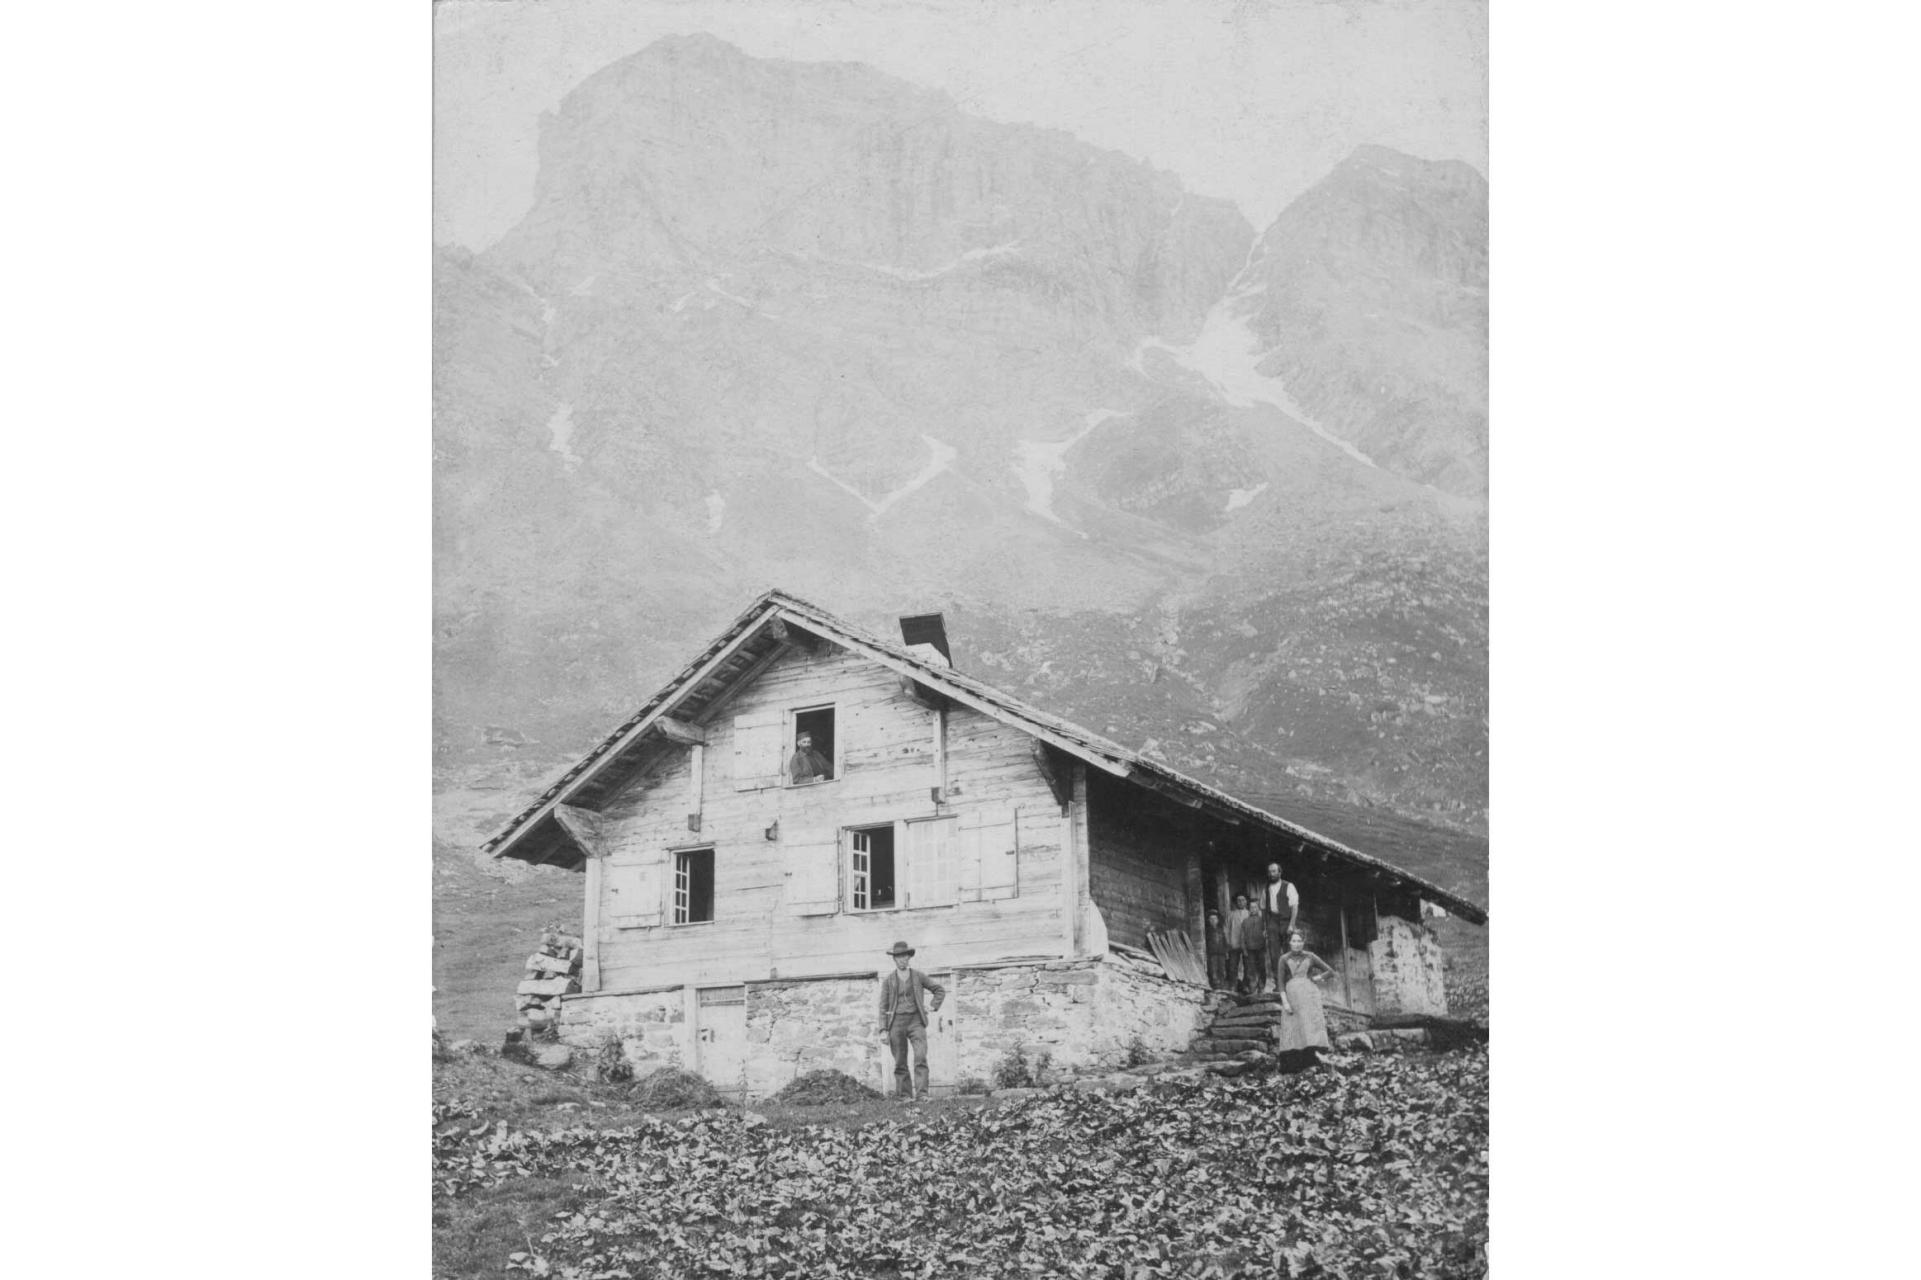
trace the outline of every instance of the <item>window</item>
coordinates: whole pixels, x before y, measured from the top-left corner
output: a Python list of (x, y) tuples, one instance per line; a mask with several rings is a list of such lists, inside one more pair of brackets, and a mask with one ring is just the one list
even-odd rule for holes
[(850, 910), (864, 911), (953, 905), (958, 899), (956, 820), (952, 818), (912, 819), (889, 825), (849, 829)]
[(712, 848), (678, 852), (674, 854), (673, 924), (685, 924), (711, 921), (714, 917), (714, 852)]
[(831, 780), (836, 776), (837, 754), (835, 708), (829, 706), (797, 710), (793, 716), (793, 734), (786, 769), (788, 785), (802, 785)]
[(852, 864), (852, 909), (857, 911), (889, 909), (896, 905), (896, 892), (893, 825), (851, 830)]

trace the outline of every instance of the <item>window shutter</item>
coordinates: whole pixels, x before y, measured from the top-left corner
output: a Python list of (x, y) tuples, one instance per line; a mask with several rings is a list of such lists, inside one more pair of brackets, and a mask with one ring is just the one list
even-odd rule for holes
[(1018, 896), (1017, 811), (1009, 806), (980, 810), (968, 816), (972, 821), (963, 857), (964, 875), (971, 877), (974, 889), (973, 900), (993, 900)]
[(901, 843), (904, 851), (906, 899), (903, 905), (910, 908), (949, 905), (957, 901), (959, 882), (957, 862), (958, 846), (958, 822), (953, 817), (926, 821), (904, 822)]
[(736, 791), (779, 786), (784, 762), (782, 756), (786, 715), (782, 709), (744, 713), (733, 718), (733, 777)]
[(662, 910), (661, 863), (657, 860), (645, 863), (608, 865), (606, 879), (609, 895), (609, 912), (618, 928), (654, 927), (660, 924)]
[(783, 838), (781, 851), (786, 873), (785, 899), (789, 914), (798, 916), (832, 914), (839, 910), (841, 897), (839, 871), (840, 837), (836, 828), (813, 829), (797, 829), (792, 836)]

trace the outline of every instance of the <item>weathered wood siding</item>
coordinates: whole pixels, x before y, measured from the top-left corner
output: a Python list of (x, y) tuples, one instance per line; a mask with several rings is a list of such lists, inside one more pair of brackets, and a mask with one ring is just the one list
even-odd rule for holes
[(1190, 858), (1197, 854), (1198, 832), (1169, 812), (1152, 795), (1102, 776), (1090, 777), (1088, 815), (1089, 849), (1087, 853), (1092, 900), (1102, 913), (1109, 940), (1145, 949), (1147, 930), (1191, 930), (1190, 918), (1199, 905), (1198, 870), (1195, 874), (1195, 901), (1190, 903)]
[[(922, 969), (1062, 951), (1061, 809), (1032, 759), (1030, 736), (963, 707), (946, 712), (946, 804), (939, 809), (966, 824), (999, 819), (1018, 841), (1014, 896), (950, 905), (856, 913), (846, 910), (845, 828), (935, 816), (937, 713), (910, 699), (893, 672), (830, 645), (816, 655), (793, 649), (776, 661), (706, 724), (699, 832), (688, 829), (693, 800), (690, 747), (664, 747), (662, 757), (602, 810), (609, 864), (603, 869), (597, 947), (602, 990), (613, 991), (680, 982), (698, 985), (837, 973), (876, 972), (890, 964), (882, 953), (899, 937), (918, 947)], [(736, 723), (752, 734), (794, 708), (834, 704), (839, 772), (835, 779), (802, 787), (736, 786)], [(672, 851), (710, 845), (715, 849), (715, 920), (707, 923), (672, 925)], [(831, 891), (843, 905), (816, 915), (795, 912), (821, 891), (819, 852), (829, 840), (840, 845)], [(619, 895), (652, 874), (658, 922), (642, 924)], [(740, 767), (756, 770), (752, 744)], [(778, 822), (778, 839), (764, 835)]]

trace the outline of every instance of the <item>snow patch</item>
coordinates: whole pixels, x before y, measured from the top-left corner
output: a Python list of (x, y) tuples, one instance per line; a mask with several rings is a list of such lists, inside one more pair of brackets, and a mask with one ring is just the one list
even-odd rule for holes
[(561, 456), (564, 466), (570, 471), (583, 460), (571, 450), (571, 440), (574, 428), (571, 418), (571, 404), (563, 402), (546, 424), (550, 435), (549, 449)]
[(947, 470), (958, 456), (957, 449), (923, 433), (920, 438), (930, 447), (930, 458), (923, 468), (901, 486), (877, 501), (868, 498), (860, 491), (827, 471), (816, 458), (810, 458), (807, 465), (810, 469), (859, 501), (868, 511), (868, 524), (875, 524), (885, 512)]
[(593, 274), (584, 279), (569, 290), (571, 296), (581, 297), (589, 295), (594, 284), (598, 278), (598, 274)]
[(1203, 377), (1227, 404), (1242, 408), (1263, 404), (1274, 406), (1361, 464), (1378, 467), (1373, 459), (1308, 415), (1288, 393), (1283, 380), (1261, 373), (1257, 364), (1266, 353), (1256, 350), (1258, 341), (1239, 303), (1259, 290), (1254, 288), (1231, 293), (1209, 311), (1200, 334), (1187, 347), (1175, 347), (1157, 338), (1142, 340), (1129, 365), (1141, 371), (1144, 352), (1151, 346), (1166, 352), (1178, 365)]
[[(1101, 409), (1089, 413), (1081, 430), (1065, 441), (1048, 443), (1016, 441), (1017, 460), (1013, 468), (1027, 493), (1026, 508), (1052, 522), (1071, 529), (1052, 508), (1053, 487), (1065, 470), (1066, 453), (1106, 420), (1125, 415), (1117, 411)], [(1078, 529), (1073, 531), (1083, 537), (1089, 536)]]
[(1225, 508), (1226, 512), (1232, 512), (1246, 506), (1269, 487), (1269, 482), (1262, 482), (1251, 489), (1237, 489), (1230, 491)]
[(706, 496), (705, 503), (708, 519), (707, 528), (709, 532), (717, 532), (722, 526), (726, 504), (724, 496), (718, 491), (713, 491)]
[(695, 289), (678, 298), (669, 306), (669, 310), (674, 313), (680, 313), (686, 305), (698, 295), (699, 290)]
[(921, 280), (932, 279), (952, 272), (970, 263), (1018, 252), (1020, 242), (1016, 241), (988, 248), (968, 250), (955, 259), (939, 267), (928, 270), (916, 270), (871, 263), (855, 264), (905, 280)]
[(757, 309), (754, 303), (727, 291), (721, 287), (718, 279), (710, 279), (705, 282), (705, 287), (718, 296), (753, 311)]

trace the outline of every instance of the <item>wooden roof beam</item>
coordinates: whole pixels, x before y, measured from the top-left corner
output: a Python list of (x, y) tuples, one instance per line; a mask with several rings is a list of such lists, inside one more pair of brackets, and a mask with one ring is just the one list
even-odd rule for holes
[(668, 716), (662, 716), (654, 721), (653, 727), (669, 740), (684, 745), (704, 745), (707, 740), (706, 730), (697, 725)]

